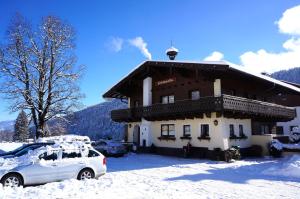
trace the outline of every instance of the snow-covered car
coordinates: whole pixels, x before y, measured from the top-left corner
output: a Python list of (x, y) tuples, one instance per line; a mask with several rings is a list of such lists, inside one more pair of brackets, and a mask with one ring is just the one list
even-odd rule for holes
[(110, 156), (122, 156), (128, 152), (126, 146), (121, 142), (109, 140), (98, 140), (100, 141), (93, 142), (92, 145), (95, 149), (99, 151), (105, 155)]
[(30, 151), (30, 150), (34, 150), (44, 146), (51, 145), (55, 144), (50, 142), (48, 143), (39, 143), (25, 144), (21, 146), (14, 150), (0, 154), (0, 158), (4, 158), (4, 159), (8, 158), (19, 157), (24, 155)]
[(106, 159), (103, 155), (92, 148), (85, 145), (81, 145), (80, 143), (64, 143), (62, 144), (56, 144), (52, 146), (47, 146), (31, 151), (23, 156), (10, 159), (6, 159), (1, 163), (0, 172), (0, 181), (4, 186), (13, 187), (27, 185), (42, 184), (50, 182), (59, 181), (73, 178), (81, 180), (96, 178), (106, 173)]

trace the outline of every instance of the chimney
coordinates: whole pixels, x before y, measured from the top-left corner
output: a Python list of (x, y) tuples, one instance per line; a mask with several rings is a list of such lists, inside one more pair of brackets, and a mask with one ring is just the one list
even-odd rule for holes
[(177, 51), (179, 50), (174, 47), (172, 45), (170, 48), (166, 50), (166, 53), (170, 60), (175, 60), (175, 58), (177, 55), (179, 51)]

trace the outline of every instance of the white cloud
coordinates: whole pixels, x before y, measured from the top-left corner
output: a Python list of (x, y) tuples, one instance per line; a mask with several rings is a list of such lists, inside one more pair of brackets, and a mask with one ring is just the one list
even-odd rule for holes
[(109, 46), (109, 47), (112, 51), (117, 52), (121, 51), (123, 46), (124, 40), (121, 38), (117, 37), (113, 37), (110, 39)]
[(138, 48), (145, 57), (150, 60), (152, 59), (152, 55), (151, 54), (147, 48), (147, 44), (143, 39), (142, 37), (136, 37), (136, 38), (128, 40), (129, 44)]
[(280, 32), (293, 35), (300, 35), (300, 21), (299, 23), (300, 17), (300, 5), (299, 5), (292, 8), (286, 10), (283, 14), (280, 20), (277, 22)]
[(241, 64), (248, 70), (254, 72), (260, 72), (265, 71), (270, 73), (281, 70), (285, 70), (296, 67), (300, 67), (300, 21), (299, 23), (300, 15), (300, 6), (296, 6), (285, 11), (282, 16), (277, 23), (280, 32), (287, 34), (292, 35), (292, 38), (288, 39), (287, 41), (282, 44), (284, 51), (278, 52), (269, 52), (265, 49), (261, 49), (256, 52), (250, 51), (246, 52), (240, 56)]
[(221, 52), (215, 51), (213, 53), (208, 56), (209, 57), (204, 58), (204, 61), (219, 61), (223, 60), (224, 56)]

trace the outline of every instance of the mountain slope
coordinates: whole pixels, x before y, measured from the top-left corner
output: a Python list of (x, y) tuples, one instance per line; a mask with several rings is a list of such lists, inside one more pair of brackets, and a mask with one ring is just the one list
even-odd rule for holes
[(93, 141), (102, 138), (123, 139), (124, 135), (124, 124), (113, 122), (110, 117), (111, 110), (118, 109), (126, 108), (127, 105), (119, 100), (112, 100), (88, 107), (80, 111), (74, 112), (73, 114), (66, 117), (67, 121), (51, 120), (53, 121), (48, 122), (48, 128), (52, 135), (59, 134), (62, 132), (69, 134), (85, 135), (90, 137)]
[(74, 113), (70, 118), (69, 116), (70, 122), (67, 126), (67, 132), (73, 134), (86, 135), (93, 139), (97, 139), (105, 137), (111, 137), (117, 139), (123, 138), (124, 128), (124, 124), (113, 122), (110, 117), (111, 110), (117, 109), (126, 108), (126, 104), (118, 100), (112, 100), (114, 101), (105, 102), (95, 105)]
[(294, 68), (292, 69), (279, 71), (272, 74), (270, 75), (274, 78), (279, 80), (283, 80), (296, 83), (300, 84), (300, 68)]
[(0, 121), (0, 131), (13, 131), (14, 129), (14, 127), (15, 121), (13, 120), (9, 121)]

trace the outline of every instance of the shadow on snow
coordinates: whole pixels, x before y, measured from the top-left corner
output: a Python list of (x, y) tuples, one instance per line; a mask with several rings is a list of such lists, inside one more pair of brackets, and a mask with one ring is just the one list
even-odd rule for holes
[(236, 167), (224, 168), (212, 168), (204, 171), (206, 172), (204, 173), (192, 174), (188, 175), (184, 175), (165, 179), (167, 181), (177, 181), (184, 180), (196, 182), (200, 181), (209, 180), (223, 181), (232, 183), (241, 184), (245, 184), (249, 182), (247, 181), (254, 180), (260, 180), (277, 181), (296, 182), (300, 182), (300, 178), (289, 177), (281, 176), (277, 176), (262, 174), (262, 171), (274, 166), (278, 166), (278, 164), (283, 164), (273, 160), (268, 162), (264, 161), (255, 161), (260, 164), (244, 165)]

